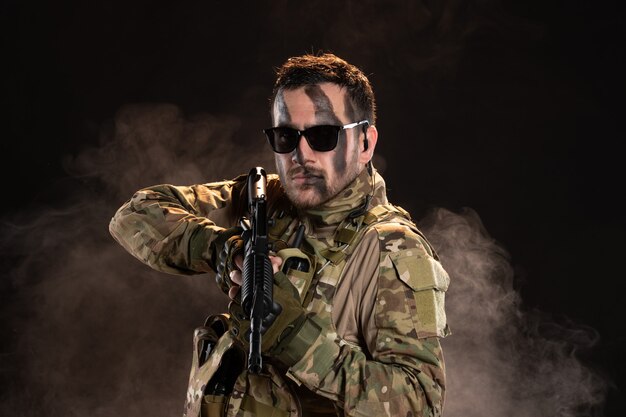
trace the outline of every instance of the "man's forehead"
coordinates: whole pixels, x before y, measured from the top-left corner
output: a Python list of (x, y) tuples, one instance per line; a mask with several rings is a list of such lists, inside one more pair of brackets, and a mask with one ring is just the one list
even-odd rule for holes
[(298, 111), (314, 112), (319, 115), (326, 114), (339, 116), (344, 114), (345, 108), (345, 96), (346, 92), (345, 88), (333, 83), (320, 83), (322, 84), (308, 85), (292, 89), (286, 89), (281, 91), (277, 100), (279, 99), (283, 102), (278, 104), (274, 109), (280, 111), (282, 108), (291, 112)]

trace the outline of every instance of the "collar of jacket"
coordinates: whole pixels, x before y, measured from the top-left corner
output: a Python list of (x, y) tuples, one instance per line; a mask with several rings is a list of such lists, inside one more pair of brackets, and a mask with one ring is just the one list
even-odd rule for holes
[(368, 194), (373, 196), (366, 210), (381, 204), (387, 204), (386, 189), (384, 179), (374, 169), (374, 188), (372, 193), (372, 179), (366, 169), (363, 169), (353, 182), (332, 199), (320, 206), (299, 212), (299, 216), (307, 225), (307, 230), (311, 232), (321, 231), (325, 230), (331, 232), (353, 212), (363, 205)]

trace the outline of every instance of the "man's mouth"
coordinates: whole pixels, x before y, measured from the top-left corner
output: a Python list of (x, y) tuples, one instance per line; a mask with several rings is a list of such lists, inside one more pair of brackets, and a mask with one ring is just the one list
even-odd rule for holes
[(323, 180), (323, 176), (314, 173), (309, 171), (304, 170), (298, 170), (291, 175), (291, 179), (295, 184), (304, 185), (310, 185), (318, 182)]

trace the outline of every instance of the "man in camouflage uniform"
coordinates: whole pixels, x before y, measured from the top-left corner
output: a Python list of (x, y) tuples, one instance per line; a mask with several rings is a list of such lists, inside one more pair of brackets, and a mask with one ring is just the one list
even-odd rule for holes
[[(140, 190), (117, 211), (110, 224), (111, 233), (131, 254), (155, 269), (173, 274), (195, 274), (215, 271), (219, 287), (232, 298), (229, 314), (213, 318), (195, 334), (194, 357), (185, 415), (272, 416), (441, 416), (444, 402), (445, 374), (440, 339), (449, 333), (444, 310), (444, 294), (450, 281), (432, 248), (404, 210), (387, 202), (384, 179), (373, 169), (371, 161), (378, 137), (375, 122), (375, 99), (369, 81), (359, 69), (332, 54), (291, 57), (278, 71), (271, 102), (273, 128), (265, 130), (274, 153), (278, 175), (267, 175), (268, 214), (273, 220), (269, 233), (273, 245), (274, 299), (282, 308), (263, 334), (264, 370), (256, 376), (247, 372), (243, 364), (232, 366), (246, 356), (232, 353), (247, 348), (246, 330), (249, 326), (239, 307), (239, 294), (242, 243), (238, 221), (247, 209), (246, 175), (227, 181), (189, 186), (160, 185)], [(286, 259), (301, 258), (309, 267), (308, 271), (285, 269)], [(199, 342), (210, 339), (212, 350), (208, 358), (200, 358)], [(301, 224), (305, 232), (299, 248), (291, 247)], [(218, 378), (224, 383), (214, 390)]]

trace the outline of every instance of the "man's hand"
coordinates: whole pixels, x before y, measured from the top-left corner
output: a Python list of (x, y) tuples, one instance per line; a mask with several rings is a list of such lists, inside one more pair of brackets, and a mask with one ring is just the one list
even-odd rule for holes
[[(242, 282), (242, 274), (241, 270), (243, 269), (243, 254), (237, 254), (233, 260), (234, 265), (237, 269), (232, 270), (229, 275), (231, 286), (228, 292), (228, 296), (234, 301), (239, 293)], [(279, 271), (283, 261), (280, 257), (270, 255), (269, 258), (272, 265), (274, 275)], [(241, 301), (237, 299), (237, 302)]]
[[(302, 356), (309, 346), (296, 342), (296, 346), (288, 347), (292, 344), (293, 337), (298, 334), (305, 323), (306, 319), (305, 311), (301, 304), (300, 296), (285, 274), (280, 269), (282, 258), (270, 256), (274, 274), (273, 294), (274, 302), (280, 306), (278, 314), (270, 313), (264, 320), (262, 324), (262, 353), (277, 357), (282, 360), (285, 358), (289, 360)], [(245, 318), (238, 295), (242, 281), (241, 270), (232, 272), (230, 278), (233, 284), (229, 293), (232, 300), (229, 306), (233, 327), (232, 332), (247, 350), (249, 343), (249, 335), (250, 321)], [(311, 333), (311, 327), (314, 334), (319, 334), (319, 328), (314, 325), (309, 325), (306, 332)], [(235, 260), (241, 269), (243, 265), (243, 259)], [(287, 354), (282, 354), (287, 350)]]
[(234, 227), (232, 228), (223, 230), (216, 239), (214, 243), (216, 256), (215, 264), (216, 270), (216, 280), (220, 288), (226, 293), (230, 290), (232, 283), (230, 279), (230, 274), (236, 267), (234, 260), (237, 256), (241, 257), (244, 249), (244, 241), (241, 236), (243, 229), (240, 227)]

